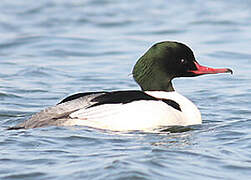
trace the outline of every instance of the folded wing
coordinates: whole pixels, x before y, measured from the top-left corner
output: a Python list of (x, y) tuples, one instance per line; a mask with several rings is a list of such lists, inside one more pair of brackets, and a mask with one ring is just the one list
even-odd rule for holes
[[(157, 99), (141, 91), (114, 91), (112, 92), (96, 92), (80, 93), (72, 95), (64, 99), (59, 103), (55, 106), (49, 107), (35, 114), (29, 119), (24, 122), (8, 129), (10, 130), (15, 129), (30, 128), (34, 128), (52, 125), (57, 125), (55, 126), (64, 125), (65, 121), (69, 121), (69, 118), (73, 118), (75, 117), (80, 118), (75, 114), (78, 112), (92, 112), (87, 110), (90, 108), (97, 107), (103, 105), (127, 104), (128, 103), (139, 100), (157, 100)], [(116, 111), (118, 106), (107, 106), (110, 107), (104, 111), (108, 112), (110, 108), (111, 110)], [(84, 120), (83, 115), (86, 113), (81, 113)], [(87, 113), (89, 118), (91, 116)], [(98, 114), (93, 115), (97, 116)]]

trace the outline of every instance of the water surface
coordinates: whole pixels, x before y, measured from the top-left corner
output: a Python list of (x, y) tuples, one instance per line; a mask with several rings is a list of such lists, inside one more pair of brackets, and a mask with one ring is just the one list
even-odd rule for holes
[[(2, 0), (0, 7), (0, 118), (0, 179), (148, 179), (247, 179), (251, 177), (251, 85), (251, 20), (251, 2), (242, 0), (204, 1), (197, 0), (191, 1), (180, 0), (172, 1), (147, 1), (85, 0), (81, 1), (57, 0), (34, 1)], [(217, 67), (230, 67), (235, 71), (233, 76), (227, 74), (178, 79), (174, 81), (176, 89), (195, 103), (201, 111), (203, 119), (202, 125), (192, 127), (189, 131), (181, 130), (170, 132), (149, 133), (139, 132), (128, 132), (124, 133), (104, 131), (83, 127), (53, 127), (14, 131), (6, 131), (6, 128), (23, 121), (39, 110), (55, 104), (67, 95), (77, 92), (111, 90), (140, 89), (130, 75), (133, 66), (138, 58), (154, 43), (162, 40), (173, 40), (183, 42), (192, 48), (198, 61), (202, 64)]]

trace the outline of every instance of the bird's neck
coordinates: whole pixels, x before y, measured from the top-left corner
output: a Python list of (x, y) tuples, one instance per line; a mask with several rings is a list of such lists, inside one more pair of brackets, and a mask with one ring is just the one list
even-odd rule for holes
[(171, 80), (169, 83), (163, 84), (165, 83), (161, 84), (154, 84), (154, 83), (149, 86), (145, 86), (141, 87), (143, 89), (141, 90), (148, 91), (162, 91), (171, 92), (175, 91), (173, 87)]
[(152, 77), (149, 79), (146, 78), (141, 80), (137, 81), (143, 91), (160, 91), (171, 92), (175, 91), (175, 90), (173, 86), (172, 81), (165, 78), (161, 78), (161, 76), (154, 78)]
[(171, 81), (170, 81), (167, 86), (166, 89), (167, 92), (171, 92), (176, 90), (174, 89)]
[(152, 54), (146, 54), (139, 59), (135, 65), (133, 69), (133, 75), (134, 79), (140, 86), (142, 90), (147, 91), (164, 91), (169, 92), (174, 91), (174, 90), (172, 83), (172, 79), (175, 77), (171, 74), (168, 74), (165, 69), (165, 66), (160, 62), (164, 62), (158, 59), (154, 61), (152, 57), (151, 58)]

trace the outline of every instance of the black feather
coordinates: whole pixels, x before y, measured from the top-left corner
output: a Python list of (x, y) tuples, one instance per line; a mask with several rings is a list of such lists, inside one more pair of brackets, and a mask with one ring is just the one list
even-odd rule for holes
[(161, 99), (162, 101), (169, 105), (177, 110), (182, 111), (179, 104), (176, 102), (172, 100), (168, 99)]
[(147, 94), (142, 91), (115, 91), (111, 92), (108, 92), (93, 99), (92, 98), (92, 102), (98, 102), (88, 108), (92, 107), (105, 104), (115, 104), (120, 103), (124, 104), (139, 100), (157, 100), (157, 99)]
[(120, 103), (124, 104), (129, 103), (134, 101), (145, 100), (153, 100), (158, 101), (160, 100), (177, 110), (181, 111), (180, 105), (176, 102), (172, 100), (168, 99), (159, 99), (149, 95), (142, 91), (132, 90), (128, 91), (122, 91), (102, 92), (94, 92), (80, 93), (69, 96), (62, 100), (59, 104), (76, 99), (81, 97), (88, 96), (94, 94), (101, 94), (91, 100), (91, 102), (96, 102), (96, 103), (88, 107), (89, 108), (101, 105), (108, 104), (118, 104)]
[(80, 93), (74, 94), (65, 98), (56, 105), (67, 102), (68, 101), (69, 101), (82, 97), (94, 94), (103, 93), (107, 93), (105, 92), (88, 92), (84, 93)]

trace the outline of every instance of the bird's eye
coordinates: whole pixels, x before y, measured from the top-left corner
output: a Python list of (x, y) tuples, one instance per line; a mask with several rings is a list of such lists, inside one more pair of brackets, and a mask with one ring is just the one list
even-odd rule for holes
[(182, 59), (180, 60), (181, 64), (186, 64), (187, 62), (187, 60), (186, 59)]

